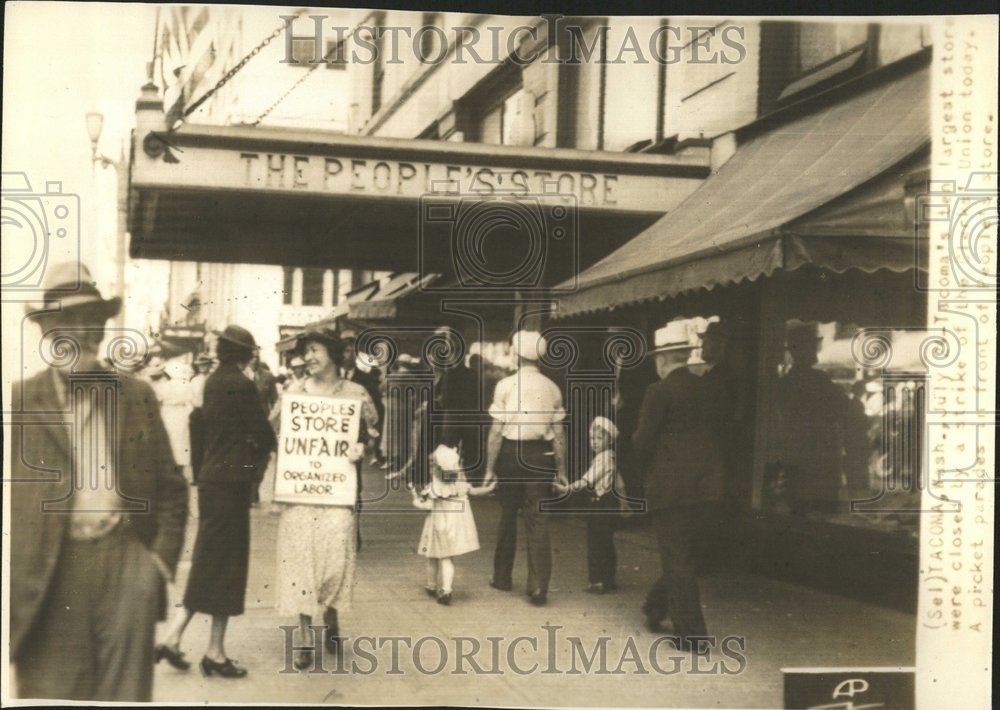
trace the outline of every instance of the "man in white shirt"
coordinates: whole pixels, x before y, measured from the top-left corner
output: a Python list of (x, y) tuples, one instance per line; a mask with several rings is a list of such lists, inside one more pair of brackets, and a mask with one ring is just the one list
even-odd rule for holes
[(555, 383), (538, 370), (537, 361), (545, 352), (546, 341), (538, 332), (520, 331), (515, 335), (512, 343), (518, 359), (518, 371), (497, 383), (490, 412), (493, 421), (489, 437), (484, 486), (497, 479), (502, 511), (494, 560), (494, 572), (490, 585), (505, 592), (513, 588), (512, 573), (517, 541), (517, 512), (523, 511), (528, 552), (527, 592), (533, 604), (542, 605), (546, 602), (551, 570), (551, 555), (547, 515), (541, 509), (542, 501), (554, 498), (552, 484), (566, 484), (564, 432), (561, 426), (565, 416), (561, 391)]

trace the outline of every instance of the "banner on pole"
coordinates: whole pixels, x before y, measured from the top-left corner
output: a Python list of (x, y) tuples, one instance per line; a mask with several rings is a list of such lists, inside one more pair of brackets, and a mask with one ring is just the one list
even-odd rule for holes
[(274, 501), (286, 503), (343, 506), (354, 506), (356, 501), (357, 481), (355, 464), (349, 459), (350, 451), (359, 439), (361, 401), (302, 394), (291, 395), (285, 394), (282, 399)]

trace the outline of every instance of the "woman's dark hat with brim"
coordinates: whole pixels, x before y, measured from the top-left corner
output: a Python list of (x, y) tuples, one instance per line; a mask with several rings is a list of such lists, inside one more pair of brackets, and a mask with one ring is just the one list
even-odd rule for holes
[(330, 352), (342, 352), (344, 341), (333, 328), (320, 325), (307, 325), (304, 330), (297, 335), (297, 350), (301, 352), (304, 348), (306, 342), (311, 341), (322, 343)]
[(41, 309), (29, 303), (24, 306), (28, 319), (38, 319), (54, 315), (53, 311), (64, 311), (70, 309), (86, 307), (93, 310), (97, 319), (107, 320), (117, 315), (121, 309), (122, 301), (120, 297), (105, 299), (97, 288), (86, 265), (76, 261), (60, 263), (47, 268), (44, 283), (44, 305)]
[(252, 334), (247, 330), (237, 325), (229, 325), (222, 331), (213, 331), (213, 333), (221, 339), (251, 351), (256, 351), (258, 347)]

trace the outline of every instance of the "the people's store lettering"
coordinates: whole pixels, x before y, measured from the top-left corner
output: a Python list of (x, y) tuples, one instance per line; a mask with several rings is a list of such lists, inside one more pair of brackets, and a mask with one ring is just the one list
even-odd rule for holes
[(244, 152), (239, 155), (244, 164), (246, 185), (254, 188), (318, 191), (346, 194), (354, 193), (379, 195), (414, 196), (425, 194), (541, 196), (564, 197), (577, 200), (580, 205), (612, 206), (617, 204), (618, 176), (607, 174), (530, 170), (510, 170), (462, 165), (328, 157)]

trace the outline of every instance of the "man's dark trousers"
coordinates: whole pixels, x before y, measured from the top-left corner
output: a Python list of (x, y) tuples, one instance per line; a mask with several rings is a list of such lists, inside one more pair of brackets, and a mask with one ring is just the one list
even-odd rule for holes
[(553, 500), (552, 482), (555, 474), (551, 443), (546, 441), (515, 441), (504, 439), (497, 462), (498, 494), (501, 505), (501, 513), (494, 559), (494, 582), (499, 586), (511, 586), (513, 566), (517, 547), (517, 517), (519, 509), (524, 519), (528, 560), (527, 593), (547, 592), (551, 575), (552, 560), (548, 526), (548, 513), (541, 510), (542, 501)]
[(699, 588), (696, 576), (695, 542), (702, 533), (711, 529), (714, 508), (710, 505), (688, 505), (652, 511), (652, 526), (656, 536), (661, 562), (661, 576), (649, 591), (644, 609), (647, 615), (659, 621), (669, 616), (673, 625), (673, 633), (678, 636), (705, 636), (707, 632), (701, 605)]

